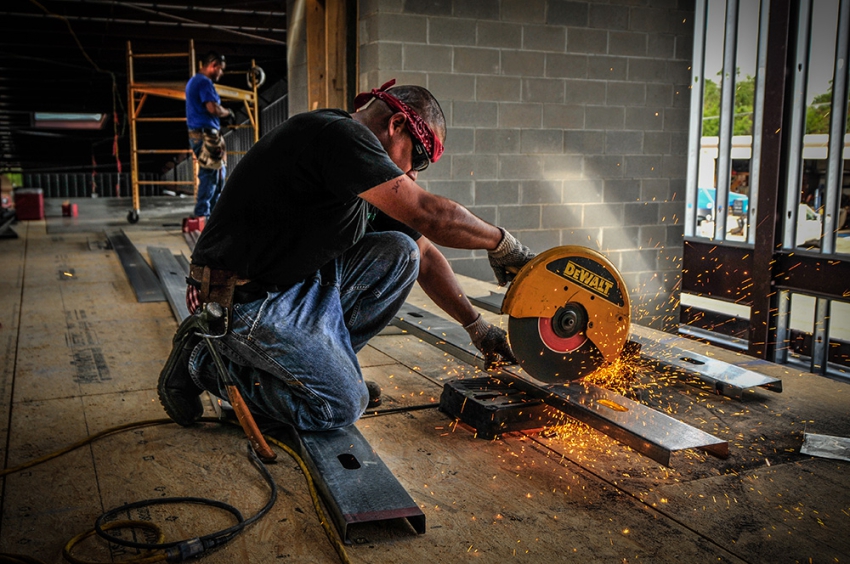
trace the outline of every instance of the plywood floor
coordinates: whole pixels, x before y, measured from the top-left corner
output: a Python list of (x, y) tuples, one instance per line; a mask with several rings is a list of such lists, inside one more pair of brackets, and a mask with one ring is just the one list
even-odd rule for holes
[[(643, 374), (648, 404), (730, 442), (731, 458), (722, 461), (692, 450), (675, 454), (670, 468), (661, 466), (601, 434), (574, 424), (554, 434), (518, 433), (497, 441), (483, 441), (434, 408), (361, 419), (357, 426), (426, 515), (427, 533), (418, 536), (404, 523), (356, 529), (347, 553), (352, 562), (702, 562), (846, 562), (850, 557), (850, 463), (799, 454), (804, 431), (850, 437), (850, 385), (775, 365), (764, 370), (783, 379), (783, 394), (758, 390), (738, 402), (650, 371)], [(138, 304), (115, 253), (103, 247), (105, 217), (115, 219), (115, 205), (80, 201), (80, 218), (57, 218), (58, 203), (48, 204), (48, 220), (14, 225), (19, 238), (0, 241), (0, 455), (7, 469), (116, 425), (164, 417), (154, 388), (177, 324), (166, 302)], [(61, 549), (70, 538), (91, 528), (100, 513), (131, 501), (170, 496), (210, 497), (231, 503), (249, 517), (266, 502), (267, 488), (245, 456), (245, 441), (238, 428), (209, 422), (187, 430), (170, 423), (120, 432), (33, 468), (3, 478), (0, 552), (23, 554), (49, 563), (62, 561)], [(303, 476), (294, 462), (284, 454), (269, 468), (281, 492), (272, 512), (224, 548), (203, 558), (208, 563), (339, 562), (315, 515)], [(383, 385), (385, 407), (437, 405), (444, 381), (480, 373), (416, 338), (389, 328), (360, 353), (364, 374)], [(130, 516), (159, 523), (170, 540), (197, 536), (232, 524), (222, 511), (191, 506), (164, 506)], [(178, 225), (192, 203), (181, 202), (170, 211), (166, 205), (133, 226), (119, 223), (144, 255), (149, 244), (190, 254)], [(121, 562), (135, 553), (90, 539), (77, 550), (79, 558)], [(694, 351), (732, 361), (747, 358), (682, 339)], [(494, 286), (463, 278), (469, 295), (485, 295)], [(417, 290), (410, 301), (435, 310)]]

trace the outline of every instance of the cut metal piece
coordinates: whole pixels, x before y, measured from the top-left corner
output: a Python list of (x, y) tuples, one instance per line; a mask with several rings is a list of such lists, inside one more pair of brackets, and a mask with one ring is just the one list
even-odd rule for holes
[(351, 526), (369, 523), (376, 523), (405, 519), (419, 535), (426, 532), (426, 516), (354, 425), (340, 429), (317, 432), (297, 432), (291, 427), (271, 431), (272, 435), (297, 450), (309, 468), (341, 537), (346, 544), (352, 544), (349, 535)]
[[(666, 369), (676, 375), (693, 376), (714, 387), (716, 393), (735, 399), (741, 399), (744, 391), (756, 387), (760, 387), (778, 393), (782, 393), (782, 383), (781, 379), (764, 375), (753, 370), (763, 366), (773, 365), (765, 360), (754, 358), (746, 358), (734, 365), (715, 359), (702, 356), (670, 344), (676, 337), (667, 337), (657, 340), (641, 334), (642, 328), (632, 325), (629, 337), (630, 341), (641, 345), (640, 358), (655, 363), (660, 369)], [(488, 296), (469, 298), (474, 305), (489, 312), (500, 313), (504, 293), (491, 291)]]
[[(714, 388), (715, 393), (736, 399), (742, 399), (744, 391), (755, 387), (761, 387), (774, 392), (782, 392), (782, 379), (769, 376), (696, 353), (671, 344), (667, 338), (657, 341), (641, 334), (639, 329), (633, 328), (630, 338), (641, 345), (641, 358), (652, 362), (661, 370), (679, 375), (696, 377)], [(769, 364), (758, 359), (751, 359), (760, 363)], [(744, 360), (743, 365), (752, 364)]]
[[(541, 385), (520, 374), (519, 368), (511, 367), (492, 373), (498, 380), (508, 381), (522, 391), (610, 436), (659, 463), (669, 466), (672, 452), (690, 448), (702, 449), (716, 456), (724, 457), (728, 455), (728, 443), (646, 406), (604, 389), (593, 386), (553, 384)], [(393, 324), (464, 361), (472, 356), (475, 366), (483, 367), (484, 359), (471, 344), (464, 345), (470, 338), (459, 325), (410, 304), (404, 304)]]
[(839, 460), (850, 461), (850, 438), (808, 433), (804, 433), (804, 438), (803, 443), (800, 449), (800, 453), (819, 457)]
[(166, 301), (166, 297), (154, 272), (123, 231), (106, 231), (105, 233), (113, 249), (117, 254), (139, 302), (144, 303)]
[(167, 248), (149, 246), (148, 251), (151, 261), (164, 290), (166, 298), (178, 323), (190, 315), (186, 303), (186, 277), (188, 273), (188, 267), (184, 268), (173, 253)]

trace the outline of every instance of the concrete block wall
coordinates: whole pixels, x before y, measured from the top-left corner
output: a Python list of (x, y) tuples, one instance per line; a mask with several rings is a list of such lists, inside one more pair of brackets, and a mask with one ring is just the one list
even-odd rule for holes
[[(605, 253), (619, 269), (631, 292), (633, 320), (656, 328), (672, 329), (678, 321), (678, 284), (681, 266), (691, 57), (693, 37), (693, 2), (670, 0), (575, 1), (553, 0), (360, 0), (360, 90), (375, 88), (391, 78), (428, 87), (441, 103), (449, 124), (445, 156), (419, 177), (426, 189), (459, 201), (483, 219), (504, 227), (537, 252), (559, 245), (583, 245)], [(457, 273), (494, 281), (485, 253), (443, 249)]]

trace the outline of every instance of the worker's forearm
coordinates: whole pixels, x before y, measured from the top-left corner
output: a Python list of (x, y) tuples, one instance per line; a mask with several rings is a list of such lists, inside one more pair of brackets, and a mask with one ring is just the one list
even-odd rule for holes
[(473, 322), (478, 317), (478, 313), (469, 301), (459, 284), (447, 260), (433, 245), (428, 245), (421, 258), (418, 282), (427, 295), (439, 307), (462, 325), (467, 325)]
[(464, 207), (446, 198), (433, 196), (422, 203), (424, 208), (422, 213), (415, 218), (411, 226), (435, 243), (448, 247), (463, 249), (481, 249), (492, 250), (498, 246), (502, 238), (501, 230), (477, 217)]
[(209, 100), (205, 106), (208, 112), (212, 115), (220, 118), (229, 116), (231, 114), (230, 110), (215, 102)]

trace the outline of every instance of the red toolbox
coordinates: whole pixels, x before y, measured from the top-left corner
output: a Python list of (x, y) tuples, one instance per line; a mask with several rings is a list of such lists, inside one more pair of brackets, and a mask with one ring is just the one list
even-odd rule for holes
[(15, 207), (18, 220), (40, 220), (44, 219), (44, 203), (43, 190), (40, 188), (19, 188), (14, 191)]

